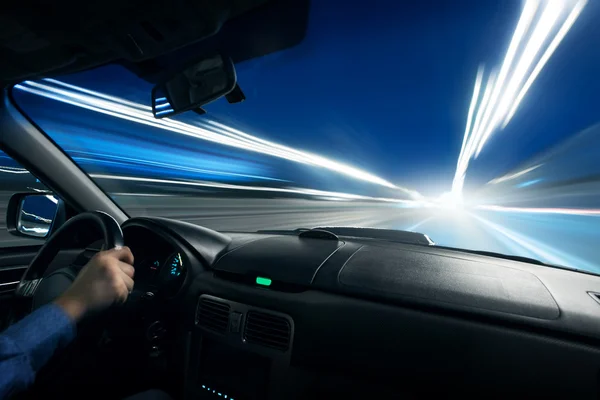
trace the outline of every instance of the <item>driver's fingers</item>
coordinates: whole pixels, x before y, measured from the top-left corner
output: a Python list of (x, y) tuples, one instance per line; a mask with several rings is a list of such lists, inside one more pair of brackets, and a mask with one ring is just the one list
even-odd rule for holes
[(129, 291), (124, 288), (117, 293), (116, 303), (123, 303), (127, 300), (129, 293)]
[(128, 277), (133, 279), (134, 278), (135, 270), (133, 266), (124, 262), (119, 262), (118, 265), (122, 272), (126, 274)]
[(120, 271), (119, 273), (119, 278), (121, 282), (118, 286), (119, 288), (115, 294), (116, 294), (115, 302), (119, 304), (125, 303), (130, 293), (133, 288), (133, 280)]
[(121, 271), (120, 276), (124, 283), (127, 289), (127, 293), (131, 292), (132, 291), (134, 286), (134, 282), (132, 278), (123, 272), (122, 273)]
[(128, 264), (133, 265), (134, 261), (134, 257), (132, 252), (131, 251), (128, 246), (122, 246), (124, 247), (119, 247), (108, 250), (106, 250), (106, 253), (111, 255), (115, 257), (119, 260)]

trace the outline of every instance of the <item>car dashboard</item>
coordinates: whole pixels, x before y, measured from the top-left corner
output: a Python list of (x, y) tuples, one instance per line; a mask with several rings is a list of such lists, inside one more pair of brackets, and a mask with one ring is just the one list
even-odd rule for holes
[(598, 397), (600, 369), (600, 299), (600, 277), (592, 275), (440, 248), (352, 237), (303, 237), (297, 234), (233, 233), (223, 234), (183, 222), (159, 218), (134, 218), (123, 224), (124, 235), (136, 258), (136, 288), (161, 301), (170, 311), (154, 317), (170, 332), (169, 369), (182, 398), (219, 399), (388, 398), (451, 395), (498, 397)]
[(132, 250), (134, 256), (135, 278), (136, 289), (140, 291), (158, 293), (169, 298), (177, 294), (181, 288), (186, 276), (187, 270), (177, 246), (141, 227), (132, 227), (127, 230), (126, 243)]

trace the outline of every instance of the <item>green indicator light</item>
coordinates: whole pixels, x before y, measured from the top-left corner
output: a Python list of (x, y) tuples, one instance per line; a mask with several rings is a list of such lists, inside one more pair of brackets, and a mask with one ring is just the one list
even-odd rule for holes
[(272, 282), (272, 280), (268, 278), (262, 277), (256, 277), (256, 283), (259, 285), (266, 286), (270, 286)]

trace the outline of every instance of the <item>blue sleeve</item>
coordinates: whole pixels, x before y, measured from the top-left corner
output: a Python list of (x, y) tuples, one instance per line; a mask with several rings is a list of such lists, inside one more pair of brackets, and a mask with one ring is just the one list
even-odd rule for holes
[(33, 382), (37, 372), (52, 356), (56, 350), (64, 347), (71, 342), (75, 335), (75, 325), (62, 309), (58, 305), (51, 304), (40, 308), (10, 327), (0, 334), (0, 399), (6, 398), (29, 387)]

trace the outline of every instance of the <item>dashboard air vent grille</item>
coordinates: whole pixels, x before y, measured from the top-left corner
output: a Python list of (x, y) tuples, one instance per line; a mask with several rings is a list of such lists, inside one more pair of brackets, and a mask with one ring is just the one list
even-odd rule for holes
[(289, 348), (291, 333), (291, 327), (289, 322), (286, 318), (270, 314), (254, 311), (249, 311), (246, 318), (246, 322), (244, 332), (244, 338), (247, 342), (261, 345), (285, 351)]
[(201, 297), (197, 308), (196, 321), (197, 324), (220, 333), (225, 333), (227, 330), (229, 322), (230, 305), (226, 303), (204, 297)]

